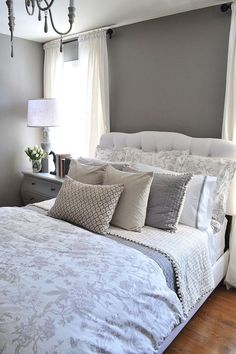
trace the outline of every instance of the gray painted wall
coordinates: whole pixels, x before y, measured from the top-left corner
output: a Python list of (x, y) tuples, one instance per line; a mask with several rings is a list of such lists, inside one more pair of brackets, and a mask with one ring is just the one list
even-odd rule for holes
[(42, 98), (43, 56), (42, 45), (29, 41), (16, 38), (14, 46), (15, 55), (13, 59), (10, 58), (10, 51), (9, 36), (0, 34), (0, 132), (0, 206), (17, 205), (21, 204), (20, 191), (20, 186), (22, 179), (21, 171), (32, 167), (24, 152), (25, 147), (40, 142), (40, 130), (36, 128), (27, 128), (27, 100), (31, 98)]
[(110, 73), (111, 131), (133, 132), (143, 130), (175, 131), (198, 137), (220, 137), (221, 133), (227, 60), (227, 54), (230, 19), (230, 12), (225, 14), (220, 12), (218, 6), (144, 22), (115, 29), (113, 39), (108, 41), (108, 48)]

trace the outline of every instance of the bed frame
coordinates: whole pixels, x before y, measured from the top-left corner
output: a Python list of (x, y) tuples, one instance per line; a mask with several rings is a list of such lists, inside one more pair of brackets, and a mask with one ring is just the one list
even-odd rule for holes
[[(141, 149), (148, 152), (152, 151), (157, 152), (161, 150), (188, 150), (190, 154), (195, 155), (214, 157), (222, 157), (236, 160), (236, 145), (225, 140), (208, 138), (193, 138), (182, 134), (169, 132), (145, 131), (144, 132), (132, 133), (108, 133), (101, 136), (100, 142), (100, 146), (112, 149), (120, 149), (124, 147), (133, 147)], [(186, 325), (206, 300), (210, 296), (209, 292), (205, 297), (203, 297), (191, 311), (187, 319), (175, 328), (165, 340), (162, 344), (158, 352), (160, 354), (166, 349)], [(227, 249), (224, 253), (213, 266), (214, 285), (215, 289), (225, 277), (229, 260), (229, 252)], [(227, 203), (227, 215), (236, 215), (236, 176), (234, 176)], [(227, 234), (229, 234), (229, 230), (227, 230)]]

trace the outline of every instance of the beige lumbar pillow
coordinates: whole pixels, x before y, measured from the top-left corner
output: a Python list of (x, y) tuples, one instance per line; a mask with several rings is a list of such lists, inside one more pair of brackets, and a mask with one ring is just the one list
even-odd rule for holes
[(102, 234), (106, 234), (116, 206), (124, 187), (123, 185), (94, 185), (84, 184), (67, 177), (63, 184), (52, 208), (49, 210), (48, 215), (55, 218), (64, 220), (83, 227), (91, 231)]
[(70, 168), (68, 174), (68, 176), (75, 180), (80, 182), (83, 183), (95, 185), (102, 184), (103, 182), (104, 173), (106, 168), (106, 165), (97, 166), (93, 166), (80, 163), (77, 159), (72, 159), (70, 163)]
[(140, 231), (143, 226), (145, 222), (148, 199), (150, 191), (151, 184), (153, 179), (153, 172), (143, 173), (135, 173), (121, 172), (110, 166), (107, 166), (106, 171), (104, 177), (104, 185), (120, 184), (124, 184), (124, 190), (120, 198), (113, 216), (111, 223), (116, 226), (129, 230), (136, 231)]

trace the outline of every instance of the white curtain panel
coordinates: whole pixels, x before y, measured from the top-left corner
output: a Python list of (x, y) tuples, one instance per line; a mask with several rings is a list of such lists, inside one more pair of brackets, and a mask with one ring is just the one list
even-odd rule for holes
[[(44, 98), (57, 98), (61, 102), (63, 83), (63, 78), (64, 58), (63, 53), (60, 52), (60, 45), (59, 40), (53, 43), (49, 43), (44, 45)], [(60, 151), (61, 132), (61, 128), (49, 128), (49, 133), (51, 145), (53, 151)]]
[(62, 92), (63, 78), (63, 68), (64, 62), (63, 53), (60, 53), (59, 42), (52, 44), (48, 44), (44, 45), (44, 98), (59, 98)]
[(109, 102), (109, 88), (108, 65), (106, 30), (95, 30), (95, 31), (79, 36), (79, 59), (80, 81), (79, 97), (80, 113), (80, 121), (83, 122), (83, 129), (85, 133), (83, 137), (88, 156), (93, 156), (101, 135), (110, 131)]
[[(223, 122), (222, 133), (222, 138), (232, 141), (236, 144), (236, 4), (232, 2), (231, 7), (232, 12), (231, 17), (231, 23), (229, 40), (228, 53), (227, 73), (226, 84), (225, 101)], [(230, 238), (230, 259), (226, 277), (225, 280), (227, 287), (236, 287), (236, 218), (234, 215), (233, 219)]]

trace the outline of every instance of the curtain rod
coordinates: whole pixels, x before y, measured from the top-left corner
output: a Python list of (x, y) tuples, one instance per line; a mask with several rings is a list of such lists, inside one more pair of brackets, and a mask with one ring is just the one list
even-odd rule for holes
[[(71, 34), (63, 36), (63, 43), (67, 43), (72, 42), (77, 40), (80, 35), (87, 34), (97, 30), (107, 30), (107, 34), (109, 37), (111, 39), (113, 31), (111, 27), (115, 26), (114, 25), (110, 25), (110, 26), (103, 27), (91, 29), (91, 30), (80, 32), (74, 33), (76, 34)], [(47, 44), (51, 44), (56, 43), (61, 39), (57, 38), (59, 39), (52, 40), (48, 42), (45, 42), (44, 45)], [(67, 38), (69, 39), (66, 39)]]
[[(63, 40), (63, 44), (65, 44), (75, 42), (78, 40), (78, 37), (76, 37), (71, 39), (65, 40)], [(109, 39), (111, 39), (113, 34), (113, 29), (109, 28), (106, 30), (106, 34), (108, 35)], [(89, 33), (88, 32), (84, 32), (82, 33), (81, 31), (81, 34), (85, 33)]]

